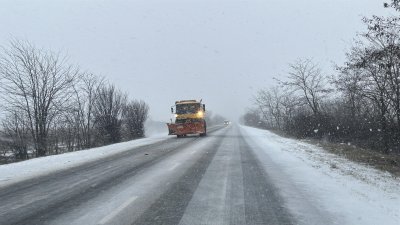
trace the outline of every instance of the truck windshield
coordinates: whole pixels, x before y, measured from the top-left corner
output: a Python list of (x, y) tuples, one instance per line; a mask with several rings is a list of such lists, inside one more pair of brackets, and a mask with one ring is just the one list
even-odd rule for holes
[(197, 113), (200, 108), (200, 104), (198, 103), (194, 104), (180, 104), (176, 105), (176, 113), (179, 114), (193, 114)]

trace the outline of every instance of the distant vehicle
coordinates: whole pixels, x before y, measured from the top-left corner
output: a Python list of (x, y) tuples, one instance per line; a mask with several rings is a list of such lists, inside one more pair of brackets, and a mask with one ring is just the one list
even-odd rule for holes
[(229, 125), (231, 122), (227, 120), (225, 120), (224, 123), (224, 125)]
[[(189, 134), (199, 134), (200, 136), (204, 136), (207, 134), (207, 130), (205, 118), (205, 104), (202, 104), (201, 101), (191, 100), (182, 100), (180, 101), (176, 101), (174, 106), (171, 109), (171, 113), (175, 114), (175, 122), (167, 123), (168, 128), (169, 132), (169, 135), (177, 135), (178, 138), (185, 136)], [(174, 107), (176, 108), (174, 112)]]

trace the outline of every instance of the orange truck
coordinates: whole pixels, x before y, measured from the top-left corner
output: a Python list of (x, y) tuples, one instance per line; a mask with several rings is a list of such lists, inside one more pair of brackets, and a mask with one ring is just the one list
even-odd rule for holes
[(175, 117), (175, 122), (167, 123), (168, 128), (169, 132), (169, 135), (176, 135), (178, 138), (183, 137), (189, 134), (198, 134), (201, 136), (206, 136), (207, 132), (205, 117), (205, 104), (202, 104), (202, 101), (190, 100), (175, 101), (175, 106), (171, 107), (171, 113), (173, 113)]

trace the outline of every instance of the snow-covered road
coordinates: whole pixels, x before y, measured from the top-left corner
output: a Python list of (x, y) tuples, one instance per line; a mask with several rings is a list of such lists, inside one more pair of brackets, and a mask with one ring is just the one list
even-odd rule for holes
[(128, 142), (106, 147), (0, 166), (0, 224), (154, 224), (213, 224), (217, 225), (236, 224), (400, 224), (400, 182), (389, 175), (364, 166), (353, 163), (328, 153), (316, 146), (278, 136), (267, 131), (241, 126), (231, 125), (220, 129), (216, 129), (205, 138), (191, 137), (178, 139), (163, 136)]

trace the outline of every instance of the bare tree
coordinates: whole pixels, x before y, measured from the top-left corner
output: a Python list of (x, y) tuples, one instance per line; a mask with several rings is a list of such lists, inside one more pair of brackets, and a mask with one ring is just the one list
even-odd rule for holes
[(263, 114), (264, 118), (270, 116), (273, 118), (274, 123), (270, 125), (277, 128), (280, 129), (282, 128), (282, 123), (283, 115), (281, 101), (282, 103), (282, 96), (280, 92), (279, 91), (278, 87), (275, 86), (267, 90), (260, 90), (257, 95), (255, 99), (255, 101), (259, 107), (260, 110)]
[(297, 107), (301, 105), (299, 98), (294, 95), (293, 91), (277, 86), (272, 87), (267, 89), (260, 90), (257, 94), (254, 99), (256, 105), (261, 113), (265, 122), (266, 120), (270, 128), (283, 129), (290, 122), (293, 117), (294, 111)]
[(27, 117), (28, 126), (33, 141), (37, 156), (42, 156), (46, 155), (47, 149), (49, 129), (54, 118), (60, 113), (72, 94), (72, 88), (74, 84), (78, 69), (66, 64), (66, 59), (58, 54), (40, 49), (27, 42), (17, 41), (12, 41), (8, 48), (3, 48), (3, 53), (0, 57), (0, 69), (1, 89), (2, 97), (6, 104), (6, 109), (10, 111), (18, 110), (23, 112)]
[(315, 115), (318, 115), (320, 112), (320, 103), (321, 99), (325, 97), (330, 91), (327, 87), (325, 77), (322, 75), (321, 70), (315, 63), (308, 59), (300, 59), (293, 63), (294, 64), (289, 64), (290, 70), (287, 77), (287, 81), (279, 81), (282, 85), (292, 89), (294, 91), (302, 93), (302, 96), (307, 104)]
[[(385, 18), (374, 16), (370, 19), (364, 18), (364, 24), (366, 22), (368, 31), (362, 35), (368, 41), (367, 45), (368, 51), (365, 53), (369, 54), (365, 56), (366, 60), (373, 61), (375, 65), (379, 66), (382, 74), (380, 75), (385, 80), (386, 84), (385, 86), (386, 96), (389, 100), (390, 107), (393, 108), (397, 121), (400, 121), (400, 34), (399, 36), (400, 30), (399, 22), (400, 18), (396, 17), (391, 17)], [(398, 123), (399, 128), (400, 130), (400, 123)]]
[(19, 111), (13, 111), (15, 112), (10, 112), (3, 122), (2, 125), (3, 129), (4, 137), (8, 139), (7, 143), (8, 147), (12, 150), (16, 158), (20, 160), (24, 160), (29, 158), (28, 152), (29, 142), (29, 132), (27, 124), (26, 118), (23, 112)]
[(98, 134), (100, 138), (105, 144), (112, 143), (116, 143), (121, 141), (122, 137), (121, 132), (123, 111), (126, 105), (127, 100), (127, 96), (119, 90), (113, 85), (101, 85), (96, 91), (96, 96), (93, 107), (94, 111), (94, 126), (96, 127)]
[(79, 133), (78, 148), (88, 148), (92, 147), (93, 143), (94, 124), (93, 119), (94, 121), (94, 106), (96, 98), (96, 91), (101, 87), (104, 82), (104, 78), (100, 77), (100, 78), (90, 73), (85, 73), (80, 76), (79, 82), (74, 88), (74, 92), (75, 94), (70, 107), (73, 111), (71, 115), (76, 114), (73, 118), (77, 121), (74, 123), (76, 127), (75, 133)]
[[(346, 55), (346, 60), (343, 66), (336, 67), (338, 73), (330, 81), (337, 89), (332, 90), (321, 70), (311, 60), (301, 59), (289, 65), (289, 74), (284, 81), (277, 80), (279, 85), (258, 92), (255, 98), (255, 105), (260, 111), (267, 128), (272, 129), (278, 128), (291, 135), (302, 137), (322, 138), (326, 140), (355, 143), (363, 147), (370, 148), (389, 154), (396, 151), (400, 153), (400, 16), (383, 17), (373, 16), (362, 20), (367, 28)], [(400, 12), (400, 1), (392, 0), (384, 6), (391, 7)], [(248, 111), (244, 117), (249, 125), (253, 119), (257, 117), (255, 112)], [(336, 91), (331, 95), (327, 95), (332, 91)], [(281, 88), (286, 87), (289, 91)]]
[(363, 90), (365, 82), (365, 77), (359, 69), (354, 69), (347, 67), (336, 67), (339, 72), (338, 76), (334, 77), (332, 81), (336, 86), (337, 90), (343, 94), (343, 97), (351, 118), (353, 122), (360, 113), (362, 105), (362, 99), (366, 96), (363, 94)]
[(387, 153), (389, 150), (388, 122), (389, 110), (390, 105), (388, 93), (389, 83), (389, 76), (386, 72), (379, 59), (380, 51), (374, 48), (365, 48), (360, 49), (353, 49), (353, 53), (355, 56), (348, 63), (348, 67), (357, 70), (361, 70), (364, 77), (363, 90), (363, 94), (373, 102), (378, 110), (379, 111), (378, 116), (380, 123), (380, 128), (382, 132), (382, 142), (384, 146), (384, 151)]
[(145, 132), (144, 128), (144, 124), (148, 117), (149, 107), (144, 101), (138, 101), (134, 100), (129, 102), (126, 106), (124, 110), (124, 120), (127, 130), (129, 139), (136, 139), (134, 138), (144, 137)]

